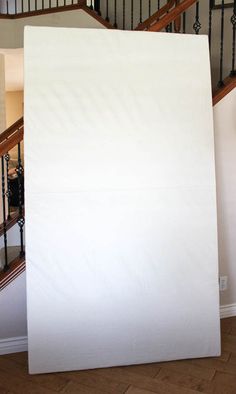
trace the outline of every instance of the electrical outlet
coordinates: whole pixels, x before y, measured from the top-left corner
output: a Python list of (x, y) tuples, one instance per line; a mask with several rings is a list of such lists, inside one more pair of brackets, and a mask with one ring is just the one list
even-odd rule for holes
[(219, 279), (219, 290), (221, 291), (223, 291), (227, 290), (228, 284), (228, 277), (226, 276), (220, 276)]

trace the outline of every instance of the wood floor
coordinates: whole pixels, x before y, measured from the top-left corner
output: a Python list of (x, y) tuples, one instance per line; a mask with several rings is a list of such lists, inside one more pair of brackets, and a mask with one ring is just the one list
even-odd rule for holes
[(170, 394), (192, 394), (197, 393), (236, 394), (236, 317), (221, 320), (222, 344), (222, 355), (218, 358), (198, 359), (183, 361), (151, 364), (145, 365), (103, 369), (87, 371), (62, 373), (30, 376), (27, 372), (27, 353), (19, 353), (0, 356), (0, 394), (50, 394), (54, 393), (69, 394), (103, 394), (107, 393), (118, 394), (149, 394), (153, 393)]

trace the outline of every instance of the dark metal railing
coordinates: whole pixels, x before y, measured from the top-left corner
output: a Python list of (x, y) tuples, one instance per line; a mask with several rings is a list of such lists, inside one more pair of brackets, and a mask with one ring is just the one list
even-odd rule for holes
[(233, 31), (232, 42), (232, 64), (231, 75), (232, 77), (236, 75), (235, 64), (235, 51), (236, 33), (236, 0), (234, 0), (233, 14), (231, 18), (232, 27)]
[(0, 14), (15, 15), (24, 13), (28, 13), (62, 7), (68, 6), (79, 5), (87, 5), (94, 9), (99, 13), (100, 5), (99, 7), (100, 0), (0, 0)]
[[(24, 179), (24, 173), (22, 151), (21, 145), (23, 138), (23, 117), (0, 135), (0, 147), (1, 169), (1, 199), (0, 203), (1, 207), (1, 216), (0, 235), (3, 236), (4, 252), (4, 262), (3, 271), (7, 272), (12, 261), (9, 261), (8, 248), (8, 231), (14, 224), (18, 223), (19, 229), (19, 243), (20, 247), (19, 258), (24, 257)], [(17, 154), (15, 160), (11, 159), (12, 150), (14, 147), (14, 155), (17, 148)]]
[(92, 1), (88, 0), (87, 4), (90, 8), (94, 10), (100, 15), (115, 28), (126, 30), (132, 30), (140, 23), (141, 23), (155, 12), (165, 5), (170, 0), (106, 0)]

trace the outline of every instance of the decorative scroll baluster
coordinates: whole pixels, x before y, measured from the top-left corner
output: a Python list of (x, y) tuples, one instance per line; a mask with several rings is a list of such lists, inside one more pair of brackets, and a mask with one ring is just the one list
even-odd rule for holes
[(142, 23), (142, 0), (140, 0), (140, 23)]
[(24, 170), (22, 165), (21, 156), (21, 146), (19, 142), (18, 144), (18, 164), (16, 170), (18, 178), (18, 189), (19, 209), (19, 216), (18, 223), (20, 231), (20, 257), (24, 257), (24, 251), (23, 232), (24, 223), (23, 208), (23, 195), (24, 191), (23, 186), (23, 178)]
[(236, 75), (235, 64), (235, 51), (236, 33), (236, 0), (234, 0), (233, 14), (231, 18), (231, 22), (233, 27), (233, 31), (232, 48), (232, 65), (231, 76), (235, 76)]
[(126, 15), (125, 10), (126, 4), (125, 0), (123, 0), (123, 30), (125, 30), (125, 19)]
[(8, 265), (8, 260), (7, 241), (7, 235), (6, 216), (6, 202), (5, 183), (5, 167), (4, 158), (2, 155), (1, 160), (2, 179), (2, 203), (3, 221), (3, 226), (4, 244), (4, 252), (5, 258), (4, 267), (4, 271), (5, 271), (9, 268)]
[(224, 0), (222, 0), (221, 13), (221, 34), (220, 51), (220, 78), (218, 83), (218, 87), (220, 87), (224, 86), (223, 77), (223, 72), (224, 54), (224, 9), (225, 7)]
[(117, 25), (117, 0), (114, 0), (114, 25), (113, 23), (114, 28), (115, 28), (119, 27)]
[(212, 12), (214, 4), (214, 0), (209, 0), (209, 22), (208, 33), (209, 45), (210, 51), (211, 53), (211, 49), (212, 35)]
[(194, 30), (197, 35), (198, 35), (201, 28), (201, 25), (199, 17), (199, 1), (197, 1), (196, 6), (196, 14), (195, 21), (193, 27)]
[(109, 21), (109, 0), (106, 0), (106, 18), (105, 18), (108, 23)]
[(133, 30), (134, 26), (134, 0), (131, 0), (131, 30)]
[(9, 165), (10, 157), (9, 153), (6, 153), (4, 156), (4, 157), (6, 164), (6, 168), (7, 184), (7, 190), (5, 194), (6, 194), (8, 203), (8, 212), (7, 219), (9, 219), (11, 218), (10, 207), (10, 202), (11, 190), (10, 186), (9, 169)]

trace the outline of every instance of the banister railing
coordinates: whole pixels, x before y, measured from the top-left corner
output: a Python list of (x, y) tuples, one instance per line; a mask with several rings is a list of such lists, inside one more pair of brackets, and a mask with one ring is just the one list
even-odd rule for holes
[[(162, 31), (162, 29), (166, 28), (169, 24), (173, 22), (184, 12), (192, 5), (198, 1), (196, 0), (183, 0), (179, 2), (174, 2), (174, 8), (173, 6), (168, 10), (164, 13), (162, 19), (158, 18), (155, 23), (153, 23), (150, 25), (144, 28), (144, 30), (152, 31), (154, 32), (158, 32)], [(148, 25), (148, 20), (144, 24)]]
[(163, 7), (156, 11), (153, 15), (143, 22), (138, 25), (135, 30), (139, 30), (141, 31), (150, 29), (150, 27), (154, 24), (155, 24), (165, 15), (173, 8), (177, 5), (176, 0), (168, 0), (168, 1)]
[(43, 13), (65, 11), (87, 6), (91, 10), (96, 11), (98, 15), (102, 16), (104, 20), (111, 23), (114, 28), (127, 29), (133, 30), (138, 24), (145, 20), (158, 10), (164, 6), (168, 0), (0, 0), (0, 17), (16, 18), (26, 16), (31, 16)]
[[(2, 133), (0, 135), (0, 149), (1, 171), (1, 216), (0, 235), (3, 236), (4, 262), (2, 267), (0, 267), (5, 273), (9, 270), (11, 261), (9, 260), (8, 233), (9, 229), (18, 222), (19, 229), (19, 258), (21, 262), (24, 256), (24, 174), (22, 150), (22, 144), (24, 133), (24, 123), (22, 117)], [(17, 151), (13, 153), (17, 155), (14, 160), (11, 159), (10, 152), (13, 148)], [(15, 257), (13, 261), (17, 262)]]

